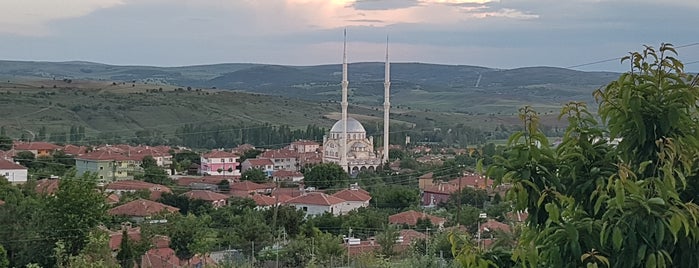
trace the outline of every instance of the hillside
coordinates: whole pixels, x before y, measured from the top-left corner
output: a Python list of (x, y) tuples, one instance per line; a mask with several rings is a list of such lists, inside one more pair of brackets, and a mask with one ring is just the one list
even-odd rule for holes
[[(604, 72), (584, 72), (552, 67), (531, 67), (506, 70), (473, 66), (414, 63), (392, 63), (392, 104), (406, 108), (447, 112), (482, 114), (512, 114), (519, 107), (526, 104), (545, 109), (556, 107), (571, 100), (591, 102), (591, 92), (615, 78), (619, 74)], [(19, 79), (71, 79), (159, 84), (181, 87), (234, 90), (277, 95), (293, 98), (317, 101), (333, 101), (340, 99), (341, 68), (340, 64), (312, 66), (290, 66), (247, 64), (225, 64), (173, 67), (131, 66), (117, 66), (86, 62), (38, 62), (0, 61), (0, 78), (11, 81)], [(350, 100), (357, 104), (374, 106), (383, 103), (383, 63), (354, 63), (349, 65)]]

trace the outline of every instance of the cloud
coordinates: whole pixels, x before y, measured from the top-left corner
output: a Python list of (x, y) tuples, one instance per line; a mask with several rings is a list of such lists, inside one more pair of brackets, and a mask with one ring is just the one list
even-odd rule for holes
[(122, 0), (17, 0), (5, 0), (0, 2), (0, 10), (4, 11), (0, 19), (0, 33), (5, 33), (30, 36), (37, 36), (49, 34), (47, 24), (55, 20), (78, 17), (80, 17), (99, 9), (107, 8), (123, 4)]

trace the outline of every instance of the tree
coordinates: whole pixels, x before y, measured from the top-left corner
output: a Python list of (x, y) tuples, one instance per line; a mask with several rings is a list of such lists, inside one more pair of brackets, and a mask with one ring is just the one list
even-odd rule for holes
[(120, 243), (119, 250), (116, 256), (117, 259), (122, 268), (129, 268), (133, 267), (134, 261), (134, 250), (132, 246), (126, 229), (122, 230), (122, 239)]
[(163, 169), (157, 166), (149, 166), (143, 170), (143, 174), (137, 174), (135, 177), (140, 180), (151, 183), (165, 185), (173, 185), (174, 182), (167, 174)]
[(250, 169), (249, 169), (242, 173), (241, 178), (241, 180), (245, 180), (250, 181), (257, 183), (263, 183), (269, 181), (268, 177), (267, 176), (261, 169), (254, 168)]
[[(699, 266), (699, 256), (693, 253), (699, 248), (699, 208), (693, 199), (682, 199), (683, 195), (698, 178), (697, 171), (699, 116), (697, 105), (699, 98), (698, 78), (684, 73), (682, 63), (674, 57), (675, 49), (664, 43), (657, 51), (652, 46), (623, 58), (621, 62), (630, 62), (632, 69), (594, 94), (599, 103), (599, 124), (583, 103), (570, 103), (562, 109), (561, 116), (568, 118), (569, 124), (561, 144), (554, 150), (538, 127), (538, 114), (529, 107), (522, 108), (523, 130), (512, 135), (502, 156), (496, 156), (487, 173), (499, 183), (505, 182), (513, 184), (506, 197), (518, 210), (527, 209), (529, 217), (511, 257), (522, 266), (578, 267), (582, 266), (635, 267)], [(489, 257), (476, 251), (476, 258)]]
[(46, 237), (53, 239), (59, 238), (64, 242), (66, 252), (70, 255), (76, 255), (83, 249), (89, 240), (88, 236), (91, 230), (106, 220), (106, 211), (107, 207), (104, 196), (99, 192), (95, 190), (97, 186), (97, 179), (96, 175), (90, 173), (86, 173), (80, 177), (76, 177), (72, 174), (61, 179), (58, 189), (52, 198), (48, 198), (47, 203), (47, 210), (50, 216), (45, 220), (54, 228), (47, 230)]
[(29, 151), (21, 151), (16, 154), (14, 158), (14, 161), (18, 162), (19, 164), (28, 168), (31, 168), (34, 163), (35, 159), (35, 154)]
[(378, 208), (391, 208), (401, 210), (413, 206), (418, 205), (420, 201), (420, 195), (417, 189), (411, 187), (399, 185), (391, 185), (389, 186), (383, 186), (374, 188), (371, 192), (372, 198), (370, 201), (372, 205)]
[(425, 218), (421, 218), (417, 219), (415, 227), (416, 230), (421, 231), (426, 230), (424, 231), (430, 230), (434, 230), (434, 226), (430, 219), (426, 217)]
[[(305, 222), (305, 214), (303, 211), (292, 206), (278, 206), (276, 209), (277, 216), (276, 221), (277, 221), (277, 225), (284, 229), (285, 232), (290, 236), (295, 236), (301, 232), (300, 228)], [(269, 209), (264, 211), (264, 215), (267, 222), (273, 222), (274, 217), (275, 209)]]
[(185, 216), (175, 214), (167, 220), (172, 223), (167, 228), (168, 235), (171, 239), (171, 247), (180, 259), (189, 259), (196, 254), (205, 253), (209, 251), (213, 246), (212, 242), (215, 234), (212, 230), (208, 228), (211, 222), (211, 217), (205, 215), (198, 217), (192, 214), (189, 214)]
[(3, 246), (1, 244), (0, 246), (0, 268), (8, 268), (10, 264), (7, 254), (7, 252)]
[(158, 167), (157, 162), (152, 156), (149, 155), (145, 155), (147, 156), (144, 156), (140, 165), (141, 168), (146, 169), (154, 167)]
[(376, 240), (380, 247), (380, 253), (385, 256), (389, 257), (395, 254), (394, 248), (397, 242), (396, 242), (399, 236), (399, 230), (395, 227), (391, 225), (385, 225), (381, 233), (376, 236)]
[(13, 143), (12, 139), (6, 136), (2, 135), (0, 135), (0, 150), (5, 151), (11, 150), (13, 146)]
[(309, 171), (304, 174), (304, 181), (307, 186), (316, 187), (320, 189), (328, 188), (334, 186), (346, 186), (349, 180), (349, 176), (345, 170), (337, 164), (333, 163), (323, 163), (315, 166)]

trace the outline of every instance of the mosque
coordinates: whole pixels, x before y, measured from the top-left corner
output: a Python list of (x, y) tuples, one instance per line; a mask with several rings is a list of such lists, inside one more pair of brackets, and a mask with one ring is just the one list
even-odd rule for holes
[(342, 79), (342, 100), (341, 104), (342, 112), (342, 118), (334, 124), (330, 131), (323, 139), (323, 163), (336, 163), (352, 175), (365, 171), (374, 171), (384, 163), (388, 162), (388, 154), (389, 114), (390, 104), (389, 100), (390, 86), (390, 64), (388, 61), (388, 41), (386, 48), (385, 76), (384, 87), (385, 91), (384, 104), (384, 147), (382, 156), (374, 151), (374, 144), (373, 137), (366, 137), (366, 131), (360, 122), (353, 118), (348, 116), (347, 111), (348, 104), (347, 99), (349, 81), (347, 79), (346, 31), (343, 48)]

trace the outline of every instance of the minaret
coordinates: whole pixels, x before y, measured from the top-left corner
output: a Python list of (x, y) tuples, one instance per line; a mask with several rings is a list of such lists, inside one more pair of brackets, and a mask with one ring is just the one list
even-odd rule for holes
[(342, 80), (341, 84), (342, 88), (342, 101), (341, 103), (343, 128), (340, 147), (340, 165), (344, 170), (349, 172), (348, 168), (347, 157), (347, 124), (348, 90), (348, 83), (347, 70), (348, 66), (347, 63), (346, 40), (346, 28), (344, 31), (343, 53), (342, 76)]
[(389, 99), (390, 93), (390, 65), (388, 55), (388, 35), (387, 37), (386, 48), (385, 71), (384, 92), (385, 90), (384, 105), (384, 127), (383, 144), (384, 146), (382, 163), (387, 163), (389, 159), (389, 127), (390, 103)]

